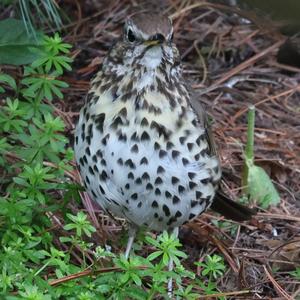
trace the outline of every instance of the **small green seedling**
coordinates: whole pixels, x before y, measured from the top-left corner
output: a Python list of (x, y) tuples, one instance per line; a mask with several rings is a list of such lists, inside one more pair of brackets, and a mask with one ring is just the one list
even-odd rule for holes
[(279, 203), (280, 197), (270, 178), (263, 168), (259, 167), (254, 164), (254, 135), (255, 113), (255, 109), (254, 105), (249, 107), (248, 118), (247, 143), (244, 155), (245, 159), (242, 181), (242, 184), (245, 188), (245, 192), (249, 195), (251, 199), (257, 200), (261, 207), (266, 209), (271, 205), (275, 205)]

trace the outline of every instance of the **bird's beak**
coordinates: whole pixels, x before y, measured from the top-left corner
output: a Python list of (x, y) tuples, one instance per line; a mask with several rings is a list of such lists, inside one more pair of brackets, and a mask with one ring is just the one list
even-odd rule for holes
[(148, 41), (144, 41), (144, 45), (149, 46), (153, 46), (161, 44), (163, 42), (160, 40), (146, 40)]
[(146, 41), (144, 41), (144, 44), (147, 46), (155, 46), (161, 44), (165, 42), (165, 39), (163, 35), (159, 33), (156, 34), (152, 36)]

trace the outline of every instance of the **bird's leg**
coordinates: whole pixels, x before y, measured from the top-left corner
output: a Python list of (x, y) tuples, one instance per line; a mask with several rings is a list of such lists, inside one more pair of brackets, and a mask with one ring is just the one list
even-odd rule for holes
[[(168, 284), (168, 294), (171, 299), (172, 297), (173, 287), (173, 283), (172, 279), (173, 278), (169, 279)], [(173, 259), (170, 258), (168, 267), (168, 271), (173, 271), (174, 264)], [(177, 239), (178, 236), (179, 228), (177, 227), (175, 227), (172, 232), (173, 236), (174, 234)]]
[(133, 225), (129, 225), (128, 238), (127, 246), (126, 249), (125, 254), (125, 258), (128, 259), (132, 246), (133, 243), (136, 235), (136, 229)]

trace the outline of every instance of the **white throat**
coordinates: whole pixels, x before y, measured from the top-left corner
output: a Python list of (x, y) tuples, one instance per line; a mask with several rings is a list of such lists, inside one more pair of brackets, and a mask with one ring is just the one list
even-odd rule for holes
[(141, 64), (145, 66), (149, 71), (155, 69), (160, 65), (162, 58), (162, 51), (161, 47), (157, 46), (153, 47), (148, 50), (147, 51), (141, 61)]

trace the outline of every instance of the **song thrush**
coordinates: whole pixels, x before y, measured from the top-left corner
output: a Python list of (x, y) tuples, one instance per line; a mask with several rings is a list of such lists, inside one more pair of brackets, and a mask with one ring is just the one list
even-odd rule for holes
[[(76, 128), (75, 147), (76, 160), (86, 189), (92, 199), (98, 202), (105, 211), (126, 219), (129, 223), (131, 230), (126, 252), (128, 256), (137, 228), (144, 226), (150, 230), (161, 231), (167, 229), (177, 232), (179, 226), (193, 219), (210, 207), (215, 196), (221, 176), (220, 165), (205, 114), (198, 99), (191, 97), (191, 89), (186, 83), (182, 73), (179, 53), (173, 41), (173, 27), (169, 18), (157, 14), (141, 13), (128, 18), (125, 24), (122, 38), (114, 44), (104, 60), (102, 68), (92, 82), (92, 86), (88, 94)], [(251, 215), (251, 210), (223, 197), (216, 198), (213, 208), (230, 217), (239, 220), (248, 219)]]

